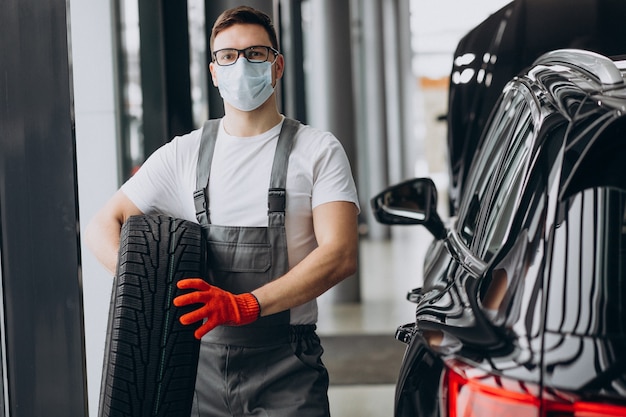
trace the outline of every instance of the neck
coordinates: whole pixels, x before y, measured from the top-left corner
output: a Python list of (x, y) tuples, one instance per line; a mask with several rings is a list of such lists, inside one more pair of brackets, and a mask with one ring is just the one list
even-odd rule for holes
[(225, 103), (225, 114), (223, 122), (226, 131), (230, 136), (245, 137), (255, 136), (265, 132), (277, 125), (280, 121), (282, 116), (277, 109), (275, 101), (274, 95), (258, 108), (249, 112), (241, 111)]

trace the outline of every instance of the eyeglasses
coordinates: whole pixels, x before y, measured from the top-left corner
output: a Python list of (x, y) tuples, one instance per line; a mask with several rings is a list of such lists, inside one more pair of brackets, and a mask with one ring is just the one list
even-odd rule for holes
[(272, 64), (276, 61), (279, 51), (269, 46), (251, 46), (244, 49), (227, 48), (218, 50), (213, 53), (214, 61), (221, 66), (226, 66), (233, 65), (238, 59), (242, 52), (248, 62), (253, 63), (261, 63), (269, 61), (271, 52), (274, 57), (270, 63)]

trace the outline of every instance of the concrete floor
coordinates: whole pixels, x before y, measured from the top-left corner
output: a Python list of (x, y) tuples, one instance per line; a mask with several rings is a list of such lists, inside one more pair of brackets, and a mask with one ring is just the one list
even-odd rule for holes
[[(406, 300), (405, 296), (410, 289), (420, 286), (422, 281), (421, 269), (425, 249), (432, 239), (430, 234), (424, 228), (413, 226), (392, 228), (392, 239), (383, 241), (362, 240), (360, 244), (360, 264), (361, 302), (350, 304), (346, 303), (338, 304), (332, 302), (332, 293), (323, 295), (319, 301), (320, 312), (318, 326), (318, 331), (321, 335), (344, 334), (389, 334), (392, 339), (396, 329), (400, 325), (414, 321), (414, 306)], [(395, 385), (377, 385), (331, 386), (329, 393), (332, 417), (382, 417), (393, 416)]]

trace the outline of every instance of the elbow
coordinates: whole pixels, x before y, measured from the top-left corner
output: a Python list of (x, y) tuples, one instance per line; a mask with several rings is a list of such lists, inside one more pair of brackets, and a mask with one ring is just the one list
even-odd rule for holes
[(105, 235), (105, 227), (100, 218), (96, 215), (93, 219), (91, 219), (85, 228), (84, 235), (84, 241), (87, 247), (92, 253), (97, 254), (99, 248), (103, 238)]
[(84, 235), (84, 241), (87, 247), (87, 248), (93, 252), (95, 248), (95, 243), (96, 239), (94, 236), (95, 232), (94, 229), (95, 227), (92, 219), (87, 225), (85, 228)]
[(353, 250), (345, 251), (340, 255), (340, 260), (341, 260), (339, 268), (341, 279), (344, 279), (355, 274), (358, 270), (358, 251), (355, 247)]
[(356, 252), (349, 260), (347, 263), (346, 268), (346, 272), (347, 276), (350, 276), (355, 274), (358, 270), (358, 258)]

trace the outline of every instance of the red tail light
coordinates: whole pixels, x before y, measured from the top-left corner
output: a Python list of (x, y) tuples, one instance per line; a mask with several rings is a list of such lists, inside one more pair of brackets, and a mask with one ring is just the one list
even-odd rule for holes
[[(546, 417), (615, 417), (626, 416), (626, 407), (600, 403), (577, 402), (568, 405), (570, 411), (558, 411), (550, 410), (550, 404), (546, 404), (548, 409), (545, 414)], [(551, 408), (560, 408), (563, 406), (554, 406)]]
[(444, 379), (444, 390), (442, 398), (448, 410), (448, 417), (482, 417), (486, 416), (507, 417), (613, 417), (626, 416), (626, 407), (609, 404), (578, 401), (568, 399), (565, 395), (561, 396), (545, 393), (541, 397), (536, 385), (508, 379), (486, 373), (477, 369), (455, 363), (448, 363), (453, 367), (447, 369)]
[(508, 384), (500, 378), (482, 373), (477, 373), (472, 369), (462, 369), (456, 366), (456, 370), (448, 369), (445, 377), (444, 384), (448, 390), (447, 395), (448, 417), (480, 417), (484, 416), (513, 417), (539, 417), (540, 403), (537, 392), (530, 392), (522, 385)]

